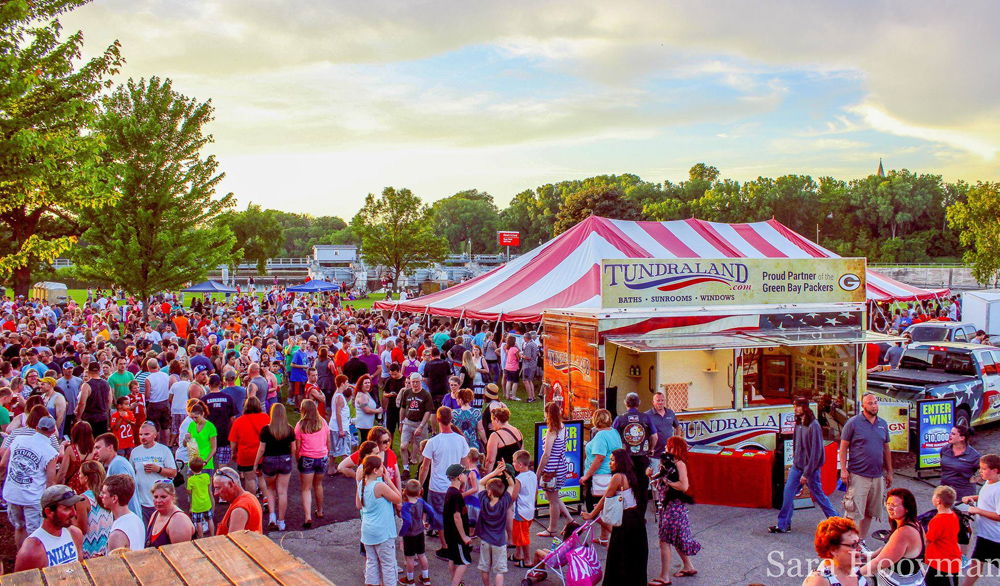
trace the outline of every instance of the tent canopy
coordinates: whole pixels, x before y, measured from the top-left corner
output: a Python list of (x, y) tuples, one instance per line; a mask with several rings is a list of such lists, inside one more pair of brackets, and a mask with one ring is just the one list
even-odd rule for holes
[(314, 279), (299, 285), (287, 288), (287, 291), (302, 293), (331, 292), (339, 291), (340, 287), (338, 285), (321, 280)]
[[(834, 258), (838, 255), (808, 240), (775, 220), (742, 224), (717, 223), (694, 219), (663, 222), (617, 220), (592, 216), (571, 229), (502, 266), (459, 285), (408, 301), (383, 301), (374, 303), (376, 308), (442, 316), (537, 323), (545, 309), (599, 309), (601, 284), (600, 271), (601, 260), (611, 258)], [(948, 294), (948, 290), (926, 290), (892, 280), (869, 269), (867, 273), (867, 296), (869, 301), (928, 299)]]
[(227, 293), (234, 294), (237, 292), (235, 288), (232, 288), (215, 281), (210, 280), (185, 289), (182, 291), (193, 293)]

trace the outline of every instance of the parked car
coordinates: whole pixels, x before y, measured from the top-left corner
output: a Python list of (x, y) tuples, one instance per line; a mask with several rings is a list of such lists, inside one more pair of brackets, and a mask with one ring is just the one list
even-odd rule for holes
[(912, 342), (969, 342), (975, 337), (976, 327), (970, 322), (961, 322), (932, 320), (911, 325), (903, 331), (910, 335)]
[(1000, 348), (977, 344), (954, 342), (938, 342), (934, 343), (912, 343), (904, 350), (898, 369), (869, 373), (867, 388), (879, 395), (893, 400), (911, 403), (911, 423), (915, 423), (915, 400), (926, 398), (956, 398), (955, 424), (976, 426), (1000, 419)]

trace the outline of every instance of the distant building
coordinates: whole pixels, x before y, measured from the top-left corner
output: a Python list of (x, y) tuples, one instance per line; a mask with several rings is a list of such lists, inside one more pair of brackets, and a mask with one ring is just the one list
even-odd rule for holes
[(357, 261), (358, 255), (358, 247), (354, 245), (314, 245), (313, 250), (313, 261), (322, 267), (339, 267), (350, 266)]

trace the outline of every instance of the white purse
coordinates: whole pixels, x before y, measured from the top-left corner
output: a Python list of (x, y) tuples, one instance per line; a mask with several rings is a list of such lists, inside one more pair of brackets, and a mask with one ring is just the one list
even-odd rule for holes
[(601, 513), (601, 520), (610, 526), (614, 527), (621, 526), (624, 509), (624, 497), (621, 491), (610, 497), (604, 496), (604, 506)]

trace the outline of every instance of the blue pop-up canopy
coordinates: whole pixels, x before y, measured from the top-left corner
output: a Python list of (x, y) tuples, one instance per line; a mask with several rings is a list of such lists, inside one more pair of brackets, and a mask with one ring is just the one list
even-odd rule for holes
[(225, 293), (234, 294), (237, 292), (235, 288), (232, 288), (215, 281), (210, 280), (185, 289), (184, 292), (199, 293)]
[(339, 285), (320, 280), (311, 280), (302, 284), (287, 288), (287, 291), (301, 293), (331, 292), (340, 290)]

